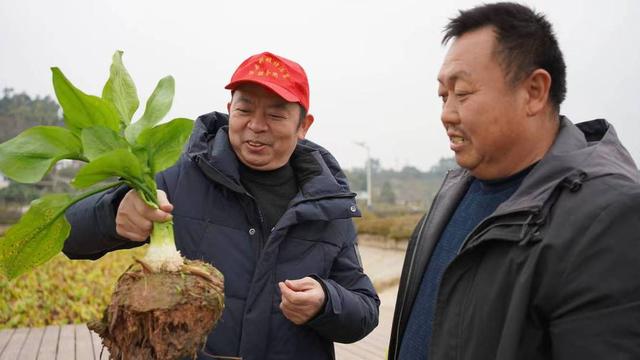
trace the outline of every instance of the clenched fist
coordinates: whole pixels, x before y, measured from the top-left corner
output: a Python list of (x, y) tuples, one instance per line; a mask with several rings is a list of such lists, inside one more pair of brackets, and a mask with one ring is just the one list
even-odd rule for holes
[(325, 294), (321, 284), (310, 276), (305, 278), (294, 280), (287, 280), (278, 284), (282, 294), (280, 308), (285, 317), (297, 325), (304, 324), (319, 313), (325, 303)]
[(173, 209), (173, 205), (169, 203), (165, 192), (161, 190), (156, 191), (161, 208), (156, 209), (146, 204), (135, 190), (130, 190), (124, 197), (120, 203), (116, 216), (116, 232), (121, 236), (129, 239), (133, 241), (144, 241), (150, 236), (153, 226), (153, 222), (162, 222), (170, 220), (172, 217), (170, 213)]

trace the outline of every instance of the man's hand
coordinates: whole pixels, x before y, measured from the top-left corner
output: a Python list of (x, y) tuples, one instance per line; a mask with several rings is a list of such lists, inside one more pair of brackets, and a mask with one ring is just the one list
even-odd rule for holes
[(170, 220), (172, 217), (170, 213), (173, 209), (173, 205), (168, 202), (165, 191), (160, 190), (156, 191), (160, 205), (160, 209), (155, 209), (146, 204), (135, 190), (130, 190), (123, 198), (118, 208), (115, 221), (117, 234), (133, 241), (144, 241), (150, 236), (154, 222), (162, 222)]
[(278, 284), (282, 294), (280, 308), (285, 317), (297, 325), (302, 325), (319, 313), (325, 302), (325, 294), (321, 284), (310, 276), (305, 278), (294, 280), (287, 280)]

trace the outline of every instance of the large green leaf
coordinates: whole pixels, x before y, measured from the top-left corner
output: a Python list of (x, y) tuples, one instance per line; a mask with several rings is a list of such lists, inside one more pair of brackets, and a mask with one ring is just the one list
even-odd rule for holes
[(141, 118), (126, 128), (125, 133), (126, 138), (130, 143), (134, 144), (139, 134), (145, 129), (152, 127), (163, 119), (170, 109), (172, 104), (175, 88), (175, 82), (172, 76), (167, 76), (160, 80), (146, 104), (145, 111)]
[(103, 89), (102, 98), (111, 101), (115, 106), (120, 116), (121, 120), (125, 126), (129, 125), (132, 117), (139, 105), (139, 101), (135, 85), (131, 77), (125, 67), (122, 61), (122, 51), (116, 51), (113, 56), (112, 63), (110, 70), (110, 76)]
[(93, 160), (108, 152), (122, 148), (128, 148), (128, 143), (123, 137), (111, 129), (101, 126), (96, 126), (83, 129), (81, 133), (81, 137), (84, 156), (89, 160)]
[(33, 201), (30, 208), (16, 224), (8, 229), (3, 237), (0, 237), (0, 267), (5, 275), (10, 279), (15, 277), (45, 262), (60, 252), (70, 231), (70, 226), (63, 215), (65, 208), (73, 201), (68, 194), (54, 194), (45, 196), (40, 199)]
[(183, 118), (177, 118), (165, 124), (159, 125), (149, 129), (144, 130), (139, 136), (137, 141), (139, 145), (147, 149), (149, 158), (149, 165), (153, 174), (163, 170), (174, 164), (178, 159), (183, 150), (184, 145), (192, 130), (194, 122), (192, 120)]
[(82, 148), (80, 140), (77, 136), (67, 129), (59, 126), (37, 126), (26, 130), (14, 138), (0, 145), (0, 171), (13, 180), (25, 183), (33, 183), (42, 179), (53, 165), (61, 159), (81, 159)]
[(110, 102), (95, 96), (88, 95), (75, 87), (56, 66), (52, 68), (54, 89), (58, 100), (63, 110), (66, 125), (73, 130), (78, 132), (82, 129), (96, 125), (102, 125), (115, 131), (119, 131), (120, 122), (118, 113), (114, 105)]
[(137, 157), (131, 153), (128, 149), (116, 149), (101, 156), (95, 159), (80, 169), (76, 176), (72, 181), (72, 185), (78, 188), (85, 188), (104, 180), (113, 177), (119, 177), (124, 179), (131, 184), (141, 184), (143, 181), (143, 171)]

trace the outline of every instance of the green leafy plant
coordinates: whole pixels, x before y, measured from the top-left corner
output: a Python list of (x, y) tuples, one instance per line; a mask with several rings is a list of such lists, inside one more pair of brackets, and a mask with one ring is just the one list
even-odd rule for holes
[[(63, 110), (64, 126), (34, 126), (0, 145), (0, 172), (19, 183), (38, 183), (62, 158), (86, 162), (71, 182), (74, 187), (86, 191), (80, 195), (50, 194), (33, 201), (28, 211), (0, 239), (0, 270), (7, 278), (12, 279), (47, 261), (60, 252), (71, 228), (64, 215), (66, 210), (75, 203), (92, 195), (124, 184), (135, 190), (149, 206), (158, 208), (157, 186), (153, 176), (176, 162), (193, 127), (193, 120), (178, 118), (159, 125), (169, 111), (174, 97), (174, 79), (170, 76), (161, 79), (147, 102), (143, 115), (138, 121), (131, 121), (140, 104), (135, 84), (123, 64), (121, 50), (113, 55), (110, 74), (100, 97), (89, 95), (76, 88), (57, 67), (52, 68), (54, 91)], [(154, 223), (146, 255), (120, 277), (111, 301), (102, 319), (89, 324), (103, 339), (113, 358), (141, 358), (174, 359), (195, 354), (221, 315), (224, 304), (222, 274), (209, 264), (198, 261), (184, 260), (176, 249), (172, 222)]]
[[(78, 196), (55, 194), (45, 196), (33, 202), (30, 208), (15, 226), (11, 227), (0, 240), (0, 268), (7, 277), (13, 278), (45, 262), (61, 251), (64, 241), (69, 235), (70, 227), (63, 214), (74, 203), (100, 191), (125, 184), (138, 191), (143, 199), (151, 206), (158, 207), (154, 175), (172, 165), (178, 158), (193, 126), (193, 120), (181, 118), (174, 119), (165, 124), (157, 125), (169, 111), (174, 97), (174, 79), (170, 76), (161, 79), (146, 104), (145, 111), (140, 119), (132, 124), (131, 120), (139, 105), (135, 84), (123, 64), (121, 50), (114, 54), (109, 78), (100, 97), (85, 94), (71, 83), (59, 68), (52, 68), (53, 84), (57, 98), (63, 110), (65, 126), (36, 126), (26, 130), (14, 138), (0, 145), (0, 171), (6, 176), (21, 183), (34, 183), (41, 180), (62, 158), (87, 162), (70, 184), (79, 189), (94, 188)], [(167, 236), (166, 224), (157, 224), (151, 239), (150, 265), (155, 268), (164, 266), (175, 271), (182, 263), (173, 243), (173, 236)], [(164, 250), (159, 254), (166, 254), (167, 264), (158, 263), (156, 250), (162, 246)], [(118, 179), (98, 187), (94, 185), (113, 178)], [(166, 250), (167, 245), (174, 248), (172, 253)]]

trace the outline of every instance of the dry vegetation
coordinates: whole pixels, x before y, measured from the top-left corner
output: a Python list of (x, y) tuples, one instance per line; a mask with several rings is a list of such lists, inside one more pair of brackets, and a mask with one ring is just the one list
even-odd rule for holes
[(410, 237), (416, 225), (420, 219), (423, 213), (382, 213), (364, 212), (362, 217), (354, 219), (359, 234), (365, 234), (378, 235), (397, 240), (405, 240)]

